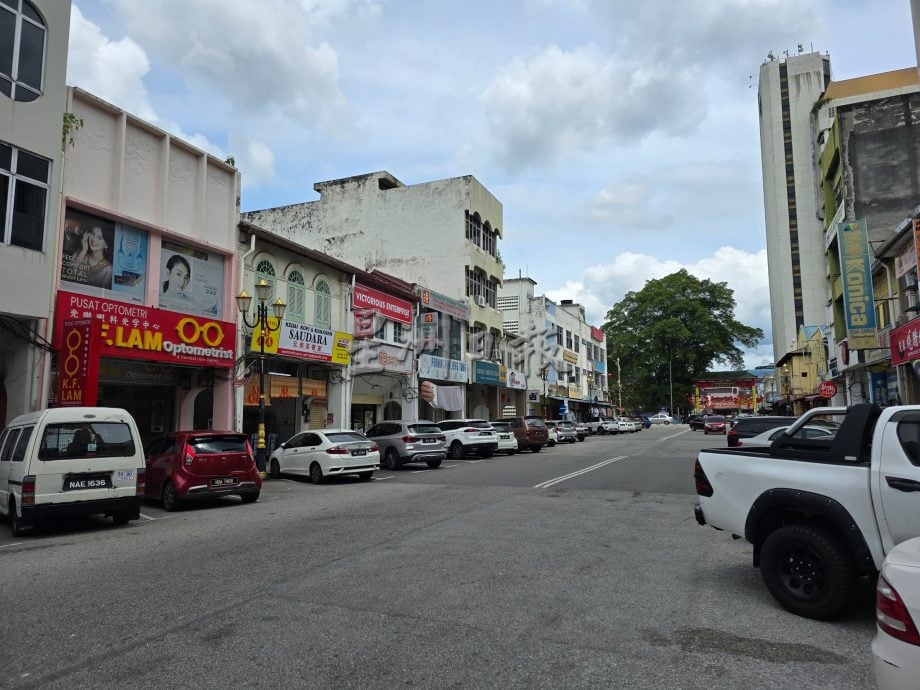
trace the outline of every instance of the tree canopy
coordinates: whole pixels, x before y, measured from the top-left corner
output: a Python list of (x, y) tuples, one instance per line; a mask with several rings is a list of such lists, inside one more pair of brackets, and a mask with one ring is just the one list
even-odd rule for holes
[(674, 408), (687, 409), (693, 392), (692, 381), (720, 363), (739, 369), (744, 365), (740, 345), (753, 348), (764, 335), (761, 329), (744, 325), (734, 318), (736, 304), (732, 291), (726, 283), (698, 279), (683, 269), (660, 279), (648, 281), (642, 290), (628, 293), (607, 312), (607, 320), (603, 326), (607, 339), (609, 386), (615, 401), (617, 397), (618, 359), (623, 406), (632, 411), (648, 411), (670, 406), (672, 385)]

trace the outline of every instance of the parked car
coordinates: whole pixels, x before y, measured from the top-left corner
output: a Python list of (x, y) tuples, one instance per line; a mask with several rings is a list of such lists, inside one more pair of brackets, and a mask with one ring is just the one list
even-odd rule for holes
[(705, 415), (691, 415), (689, 419), (689, 424), (691, 431), (703, 430), (705, 421)]
[(628, 419), (624, 417), (619, 417), (616, 421), (618, 433), (630, 433), (636, 430), (632, 422)]
[(547, 446), (552, 447), (556, 445), (558, 441), (558, 439), (556, 427), (555, 420), (545, 420), (545, 425), (546, 423), (548, 437), (547, 440)]
[(876, 593), (876, 633), (872, 645), (873, 667), (878, 690), (900, 690), (917, 687), (920, 676), (920, 634), (916, 625), (920, 618), (920, 538), (912, 538), (897, 544), (885, 557), (877, 582)]
[(578, 441), (583, 442), (590, 433), (589, 427), (584, 422), (580, 422), (575, 424), (576, 434)]
[(652, 424), (664, 424), (669, 425), (675, 422), (673, 419), (668, 413), (659, 412), (659, 413), (650, 416), (649, 419)]
[[(780, 426), (766, 431), (756, 436), (739, 440), (736, 447), (752, 448), (755, 447), (767, 447), (772, 445), (773, 441), (786, 432), (789, 426)], [(832, 438), (836, 432), (835, 428), (827, 426), (806, 425), (795, 432), (794, 438), (814, 439), (821, 438)]]
[(149, 499), (161, 501), (164, 509), (170, 511), (177, 509), (182, 503), (195, 499), (207, 499), (227, 495), (239, 495), (243, 503), (255, 502), (259, 496), (263, 480), (255, 464), (253, 450), (247, 436), (240, 432), (205, 430), (172, 432), (153, 438), (145, 448), (146, 470), (145, 496)]
[(636, 426), (636, 430), (642, 430), (651, 426), (650, 422), (646, 423), (645, 419), (639, 416), (631, 416), (630, 419), (634, 424)]
[(713, 433), (718, 434), (727, 434), (727, 423), (725, 417), (721, 415), (708, 415), (704, 420), (704, 434), (708, 435)]
[(573, 422), (564, 420), (556, 421), (557, 442), (561, 443), (564, 442), (575, 443), (577, 440), (577, 433)]
[(482, 457), (491, 457), (498, 448), (498, 438), (496, 432), (488, 421), (483, 419), (452, 419), (442, 421), (437, 424), (446, 437), (447, 455), (453, 459), (459, 459), (466, 455), (474, 453)]
[(132, 416), (125, 409), (94, 407), (61, 407), (23, 414), (12, 419), (0, 435), (0, 515), (5, 515), (15, 537), (31, 529), (46, 516), (100, 514), (111, 516), (116, 526), (140, 518), (140, 507), (144, 497), (145, 465), (139, 432)]
[(509, 455), (517, 454), (518, 450), (518, 442), (509, 423), (496, 421), (491, 423), (492, 427), (495, 431), (498, 439), (496, 452), (505, 452)]
[(737, 447), (739, 439), (750, 438), (770, 429), (782, 426), (787, 426), (795, 422), (797, 418), (793, 416), (765, 416), (761, 415), (736, 419), (734, 424), (727, 434), (727, 445), (730, 447)]
[(439, 467), (446, 456), (446, 436), (434, 422), (427, 420), (389, 420), (373, 426), (364, 434), (376, 443), (384, 465), (392, 471), (407, 463), (425, 462), (430, 469)]
[(302, 432), (285, 441), (270, 455), (269, 468), (271, 476), (278, 477), (284, 474), (308, 476), (314, 484), (320, 484), (328, 477), (356, 474), (361, 480), (368, 481), (379, 467), (380, 461), (379, 447), (375, 442), (362, 433), (348, 429), (323, 429)]
[(528, 448), (535, 453), (540, 451), (544, 445), (548, 444), (548, 434), (547, 427), (543, 418), (538, 416), (530, 415), (517, 417), (505, 417), (496, 421), (509, 422), (518, 440), (519, 449)]

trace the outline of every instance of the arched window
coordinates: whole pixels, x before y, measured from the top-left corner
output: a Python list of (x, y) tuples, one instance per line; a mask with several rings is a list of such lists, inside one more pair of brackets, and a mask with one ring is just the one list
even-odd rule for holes
[(292, 270), (288, 273), (287, 282), (287, 305), (286, 315), (292, 320), (302, 323), (304, 319), (305, 295), (305, 281), (302, 273), (298, 270)]
[(314, 301), (314, 323), (316, 326), (328, 329), (331, 327), (331, 305), (332, 299), (329, 284), (323, 279), (318, 279), (315, 284), (314, 289), (315, 294)]
[(3, 0), (0, 4), (0, 93), (16, 101), (23, 102), (35, 101), (42, 95), (47, 34), (45, 21), (30, 0)]
[(266, 282), (271, 285), (267, 301), (268, 306), (275, 300), (275, 288), (276, 276), (274, 267), (271, 261), (267, 259), (262, 259), (258, 261), (255, 271), (254, 285), (258, 283), (260, 279), (264, 278)]

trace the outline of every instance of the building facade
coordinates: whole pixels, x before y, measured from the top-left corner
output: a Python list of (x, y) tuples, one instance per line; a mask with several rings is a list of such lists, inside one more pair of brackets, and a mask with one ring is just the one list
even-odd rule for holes
[(63, 150), (70, 147), (68, 135), (75, 120), (64, 117), (68, 107), (65, 83), (71, 7), (70, 2), (59, 0), (14, 0), (0, 4), (0, 45), (21, 47), (7, 62), (0, 62), (0, 239), (0, 257), (6, 289), (0, 292), (0, 424), (24, 412), (41, 409), (47, 405), (52, 356), (51, 337), (55, 277), (58, 269), (58, 230), (60, 223)]

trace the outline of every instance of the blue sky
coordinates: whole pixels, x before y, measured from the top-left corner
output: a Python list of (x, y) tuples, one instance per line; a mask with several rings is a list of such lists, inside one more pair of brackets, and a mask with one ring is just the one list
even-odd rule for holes
[(916, 65), (909, 0), (642, 0), (531, 0), (444, 2), (405, 0), (75, 0), (67, 80), (223, 158), (232, 153), (242, 173), (242, 210), (315, 200), (314, 182), (386, 169), (407, 185), (472, 173), (504, 204), (504, 239), (500, 248), (510, 276), (529, 275), (550, 298), (580, 301), (595, 326), (624, 294), (683, 267), (700, 278), (726, 282), (735, 291), (737, 319), (765, 330), (763, 344), (745, 354), (748, 367), (772, 361), (756, 98), (758, 69), (768, 53), (830, 52), (833, 78), (843, 79)]

